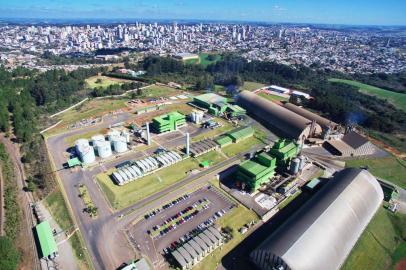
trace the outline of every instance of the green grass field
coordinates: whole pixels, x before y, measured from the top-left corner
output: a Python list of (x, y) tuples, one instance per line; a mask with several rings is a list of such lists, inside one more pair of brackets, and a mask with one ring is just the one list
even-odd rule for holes
[(266, 86), (265, 84), (253, 82), (247, 81), (246, 80), (241, 88), (242, 90), (253, 91), (263, 87)]
[(196, 270), (209, 270), (216, 269), (220, 262), (222, 258), (247, 236), (238, 232), (238, 229), (244, 225), (254, 220), (258, 222), (258, 218), (254, 212), (249, 210), (240, 204), (239, 206), (233, 209), (217, 221), (217, 224), (224, 228), (225, 227), (230, 227), (233, 231), (233, 239), (228, 242), (221, 247), (212, 252), (210, 255), (205, 258), (192, 269)]
[[(63, 230), (68, 231), (66, 230), (72, 231), (74, 227), (73, 221), (69, 215), (68, 210), (61, 192), (58, 189), (47, 196), (44, 201), (45, 204), (54, 219)], [(82, 244), (79, 237), (78, 233), (75, 233), (69, 240), (78, 262), (80, 269), (90, 269), (90, 264), (87, 260), (87, 250), (83, 249), (84, 243)]]
[(250, 138), (248, 138), (238, 143), (233, 143), (221, 149), (221, 150), (226, 156), (231, 157), (232, 157), (238, 154), (249, 150), (255, 146), (261, 145), (265, 145), (266, 141), (266, 136), (265, 132), (255, 127), (254, 128), (254, 136)]
[(276, 95), (261, 93), (259, 93), (259, 96), (264, 97), (264, 98), (269, 100), (272, 101), (288, 101), (288, 99), (287, 98)]
[(143, 89), (142, 92), (143, 92), (142, 96), (151, 98), (156, 97), (166, 97), (178, 94), (176, 89), (165, 86), (157, 85), (152, 85), (148, 87)]
[(213, 54), (211, 55), (215, 55), (215, 58), (213, 60), (209, 60), (208, 57), (210, 54), (208, 53), (202, 53), (200, 54), (199, 55), (199, 61), (200, 65), (201, 65), (205, 67), (213, 63), (215, 63), (221, 60), (222, 58), (222, 56), (218, 54)]
[(199, 163), (204, 161), (207, 160), (209, 161), (210, 166), (216, 164), (225, 160), (226, 158), (225, 156), (220, 153), (216, 151), (211, 151), (207, 153), (196, 158), (196, 159)]
[(406, 162), (403, 161), (393, 156), (389, 156), (382, 158), (362, 159), (358, 159), (350, 160), (346, 162), (346, 167), (353, 167), (368, 166), (370, 172), (377, 177), (382, 178), (399, 186), (406, 189)]
[(64, 140), (69, 146), (73, 146), (76, 140), (81, 139), (79, 138), (89, 139), (93, 136), (98, 134), (102, 134), (106, 132), (108, 130), (106, 129), (97, 129), (95, 130), (94, 130), (79, 134), (75, 135), (73, 135), (64, 139)]
[(358, 87), (360, 92), (367, 94), (375, 96), (379, 98), (387, 100), (389, 102), (394, 105), (399, 109), (406, 111), (406, 94), (398, 93), (380, 88), (365, 84), (356, 81), (340, 79), (332, 78), (333, 79), (329, 79), (329, 81), (343, 83), (357, 87)]
[[(94, 88), (101, 87), (106, 88), (111, 85), (121, 85), (125, 82), (129, 82), (127, 80), (112, 78), (104, 76), (93, 76), (85, 80), (86, 83), (89, 88)], [(102, 82), (98, 82), (99, 79)]]
[(97, 176), (97, 180), (111, 204), (114, 208), (119, 209), (123, 208), (147, 197), (159, 191), (164, 189), (187, 176), (186, 172), (198, 168), (198, 162), (191, 158), (189, 158), (167, 168), (165, 168), (155, 173), (129, 183), (123, 186), (119, 186), (113, 183), (113, 182), (107, 174), (100, 174)]
[(376, 214), (366, 229), (363, 233), (354, 247), (342, 268), (342, 270), (362, 270), (366, 269), (371, 270), (394, 269), (395, 264), (402, 258), (405, 258), (406, 254), (405, 242), (400, 239), (402, 236), (404, 239), (406, 232), (406, 215), (397, 214), (393, 214), (387, 211), (384, 207), (380, 207)]

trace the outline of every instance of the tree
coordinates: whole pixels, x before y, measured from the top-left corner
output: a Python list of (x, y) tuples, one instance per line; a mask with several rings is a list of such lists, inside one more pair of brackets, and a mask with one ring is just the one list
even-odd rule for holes
[(94, 82), (97, 84), (101, 84), (103, 82), (101, 78), (99, 78)]
[(0, 269), (5, 270), (13, 270), (17, 269), (17, 267), (19, 260), (20, 256), (12, 241), (7, 237), (5, 236), (0, 236)]

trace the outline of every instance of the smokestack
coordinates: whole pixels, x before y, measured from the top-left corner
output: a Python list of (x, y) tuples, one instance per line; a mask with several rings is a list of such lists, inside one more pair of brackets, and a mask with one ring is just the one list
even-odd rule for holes
[(151, 139), (149, 126), (149, 122), (146, 123), (147, 137), (147, 145), (151, 145)]
[(189, 133), (186, 133), (186, 155), (189, 156), (190, 150), (190, 138)]

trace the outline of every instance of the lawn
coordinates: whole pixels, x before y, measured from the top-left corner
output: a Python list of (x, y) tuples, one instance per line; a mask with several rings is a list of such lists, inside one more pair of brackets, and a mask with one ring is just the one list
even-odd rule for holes
[[(199, 61), (200, 65), (201, 65), (205, 67), (213, 63), (215, 63), (221, 60), (222, 58), (222, 56), (218, 54), (201, 53), (200, 55), (199, 53)], [(208, 59), (209, 55), (213, 55), (216, 57), (212, 60), (210, 60)]]
[(367, 94), (375, 96), (379, 98), (387, 100), (389, 102), (394, 105), (399, 109), (406, 111), (406, 94), (399, 93), (387, 90), (373, 86), (361, 83), (356, 81), (340, 79), (332, 78), (333, 79), (329, 79), (329, 81), (343, 83), (357, 87), (361, 92)]
[(142, 97), (146, 97), (150, 98), (157, 97), (167, 97), (172, 96), (178, 94), (178, 92), (176, 89), (166, 86), (156, 85), (152, 85), (142, 89)]
[(221, 259), (243, 240), (247, 236), (238, 232), (238, 229), (244, 225), (254, 220), (258, 222), (258, 218), (254, 212), (249, 210), (242, 205), (238, 205), (238, 206), (225, 215), (217, 221), (217, 224), (224, 228), (225, 227), (230, 227), (233, 231), (233, 239), (219, 248), (214, 251), (193, 268), (195, 270), (208, 270), (217, 269), (217, 267), (221, 261)]
[(253, 91), (261, 88), (267, 85), (264, 84), (255, 82), (245, 81), (242, 87), (241, 88), (242, 90)]
[(259, 96), (264, 97), (264, 98), (269, 100), (272, 101), (288, 101), (288, 99), (287, 98), (276, 95), (269, 94), (263, 93), (259, 93)]
[(354, 247), (342, 268), (342, 270), (365, 270), (363, 269), (373, 270), (390, 269), (402, 258), (406, 256), (405, 242), (399, 239), (401, 236), (405, 237), (406, 229), (406, 215), (393, 214), (388, 211), (381, 206), (363, 233)]
[(380, 158), (362, 159), (358, 159), (350, 160), (346, 162), (346, 167), (355, 167), (368, 166), (370, 172), (377, 177), (382, 178), (399, 186), (406, 189), (406, 177), (405, 179), (406, 171), (406, 163), (403, 161), (393, 156), (387, 156), (389, 157)]
[(207, 160), (209, 161), (210, 166), (214, 165), (223, 161), (227, 158), (226, 157), (217, 151), (211, 151), (207, 153), (196, 158), (196, 159), (199, 163), (204, 161)]
[[(45, 198), (44, 202), (51, 214), (54, 219), (63, 230), (71, 232), (73, 230), (74, 226), (73, 222), (70, 216), (65, 202), (61, 192), (59, 190), (55, 190)], [(90, 269), (90, 264), (88, 260), (90, 260), (89, 256), (86, 250), (83, 248), (84, 244), (81, 240), (79, 232), (76, 232), (73, 236), (69, 238), (69, 242), (71, 245), (79, 264), (80, 269)]]
[[(126, 82), (130, 82), (129, 81), (121, 79), (112, 78), (104, 76), (94, 76), (87, 78), (85, 81), (88, 87), (90, 88), (94, 88), (101, 87), (106, 88), (110, 86), (111, 85), (121, 85)], [(100, 82), (97, 81), (100, 80)]]
[(187, 172), (198, 167), (198, 163), (196, 160), (189, 158), (169, 167), (165, 168), (154, 173), (129, 183), (123, 186), (116, 185), (107, 174), (102, 173), (97, 176), (97, 180), (112, 206), (117, 209), (121, 209), (164, 189), (187, 176)]

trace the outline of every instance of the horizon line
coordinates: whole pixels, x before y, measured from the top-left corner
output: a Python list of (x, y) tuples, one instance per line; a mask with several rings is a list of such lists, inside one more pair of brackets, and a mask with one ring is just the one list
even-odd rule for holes
[(8, 22), (9, 23), (16, 23), (12, 21), (18, 20), (35, 21), (41, 21), (44, 23), (48, 23), (45, 21), (75, 21), (73, 20), (84, 21), (82, 22), (76, 22), (80, 24), (86, 23), (86, 20), (93, 23), (104, 23), (101, 21), (112, 21), (109, 23), (119, 23), (119, 21), (134, 22), (151, 21), (160, 22), (158, 21), (173, 22), (202, 22), (228, 23), (233, 24), (237, 23), (254, 24), (281, 24), (304, 25), (312, 25), (333, 26), (337, 26), (374, 27), (406, 27), (406, 24), (361, 24), (339, 23), (308, 22), (293, 22), (273, 21), (257, 20), (225, 19), (188, 19), (176, 18), (178, 19), (170, 18), (95, 18), (97, 17), (89, 18), (76, 17), (62, 18), (43, 18), (16, 17), (0, 17), (0, 23)]

